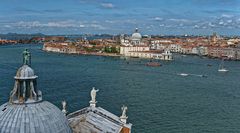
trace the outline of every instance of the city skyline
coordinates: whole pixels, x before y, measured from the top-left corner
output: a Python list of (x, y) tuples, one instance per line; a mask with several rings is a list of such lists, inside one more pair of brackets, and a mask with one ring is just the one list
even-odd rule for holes
[(186, 1), (178, 0), (169, 0), (153, 1), (155, 0), (144, 1), (130, 0), (132, 1), (123, 0), (119, 1), (115, 0), (68, 0), (49, 1), (45, 0), (39, 1), (22, 0), (21, 2), (16, 0), (2, 0), (0, 7), (0, 29), (1, 33), (7, 33), (11, 32), (18, 33), (33, 33), (56, 34), (97, 34), (105, 33), (114, 34), (131, 33), (137, 26), (143, 34), (152, 34), (175, 35), (185, 34), (202, 35), (208, 35), (216, 32), (222, 35), (240, 35), (240, 0), (213, 0), (209, 1), (205, 0), (201, 1), (193, 0)]

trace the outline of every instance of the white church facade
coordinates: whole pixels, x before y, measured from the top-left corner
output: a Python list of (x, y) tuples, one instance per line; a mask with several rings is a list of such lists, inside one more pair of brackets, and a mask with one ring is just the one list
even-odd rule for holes
[(161, 51), (157, 50), (151, 50), (149, 46), (142, 41), (142, 35), (139, 33), (137, 27), (135, 31), (130, 38), (126, 38), (122, 36), (121, 35), (120, 42), (121, 40), (120, 53), (123, 56), (129, 57), (142, 58), (156, 59), (165, 60), (172, 60), (172, 53), (168, 50)]

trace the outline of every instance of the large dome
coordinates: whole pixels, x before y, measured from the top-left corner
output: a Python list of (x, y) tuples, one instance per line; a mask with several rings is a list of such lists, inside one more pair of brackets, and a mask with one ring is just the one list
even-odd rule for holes
[(134, 33), (133, 32), (131, 39), (134, 40), (141, 40), (142, 39), (142, 35), (139, 33), (137, 27)]
[(60, 111), (57, 107), (49, 102), (42, 100), (42, 95), (41, 91), (37, 88), (37, 77), (34, 73), (34, 70), (30, 67), (31, 57), (30, 53), (26, 49), (23, 53), (23, 66), (19, 68), (16, 74), (14, 87), (10, 93), (9, 101), (6, 103), (0, 106), (0, 133), (72, 133), (69, 123), (64, 113)]
[(0, 133), (70, 133), (72, 132), (68, 124), (68, 121), (62, 112), (54, 105), (46, 101), (42, 101), (42, 102), (31, 104), (13, 104), (7, 103), (0, 106)]

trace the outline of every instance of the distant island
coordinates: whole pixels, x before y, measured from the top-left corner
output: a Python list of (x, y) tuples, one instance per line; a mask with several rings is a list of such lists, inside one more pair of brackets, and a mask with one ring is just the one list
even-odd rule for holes
[[(170, 35), (145, 35), (140, 37), (141, 45), (147, 46), (147, 50), (139, 45), (132, 44), (132, 35), (124, 34), (120, 35), (100, 34), (93, 34), (71, 35), (45, 35), (40, 33), (34, 34), (23, 34), (9, 33), (7, 34), (0, 34), (0, 45), (13, 44), (43, 44), (43, 50), (46, 51), (63, 53), (76, 54), (105, 55), (103, 56), (120, 56), (133, 57), (158, 58), (164, 59), (163, 54), (167, 51), (173, 53), (188, 54), (192, 55), (205, 56), (211, 58), (222, 58), (228, 60), (240, 60), (240, 36), (221, 36), (214, 32), (211, 36), (177, 35), (176, 36)], [(130, 48), (128, 52), (125, 51)]]

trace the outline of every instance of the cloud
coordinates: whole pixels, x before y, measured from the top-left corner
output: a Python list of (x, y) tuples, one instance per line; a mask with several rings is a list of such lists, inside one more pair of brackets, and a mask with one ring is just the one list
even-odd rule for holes
[(113, 3), (107, 2), (103, 0), (78, 0), (82, 3), (88, 5), (93, 5), (98, 7), (107, 9), (111, 9), (115, 8), (115, 5)]
[(8, 25), (4, 25), (4, 28), (11, 28), (13, 26)]
[(232, 18), (233, 16), (234, 15), (226, 14), (222, 14), (221, 17), (226, 18)]
[(233, 13), (237, 13), (239, 12), (235, 10), (223, 9), (219, 9), (215, 10), (203, 10), (204, 13), (211, 14), (226, 14)]
[(82, 24), (80, 24), (79, 27), (81, 28), (85, 28), (86, 26)]
[(32, 21), (21, 21), (14, 23), (10, 24), (12, 25), (7, 25), (3, 26), (6, 28), (10, 28), (12, 27), (19, 28), (31, 29), (42, 28), (92, 28), (100, 30), (102, 30), (106, 29), (105, 27), (99, 24), (97, 24), (93, 22), (84, 22), (86, 23), (79, 21), (71, 20), (68, 20), (64, 21), (52, 21), (48, 22)]
[[(198, 26), (193, 26), (193, 28), (198, 29), (213, 29), (211, 28), (218, 29), (226, 29), (239, 28), (239, 26), (238, 26), (240, 23), (237, 18), (231, 15), (232, 16), (228, 15), (223, 15), (216, 17), (217, 18), (211, 20), (199, 21), (194, 24)], [(232, 19), (229, 19), (230, 18)]]
[(61, 9), (49, 9), (41, 10), (37, 9), (23, 8), (16, 8), (15, 10), (18, 12), (26, 14), (37, 14), (52, 13), (61, 13), (64, 11)]
[(227, 20), (228, 23), (232, 23), (234, 21), (230, 19), (231, 20)]
[(106, 28), (101, 25), (97, 24), (91, 24), (87, 26), (89, 27), (101, 30), (105, 30)]
[(43, 10), (43, 12), (50, 13), (59, 13), (64, 11), (61, 9), (46, 9), (48, 10)]
[(20, 27), (29, 28), (38, 27), (42, 27), (43, 25), (38, 21), (30, 21), (26, 22), (24, 21), (20, 21), (12, 25), (15, 27)]
[(216, 27), (216, 25), (211, 22), (209, 22), (208, 25), (210, 27)]
[(189, 22), (191, 20), (183, 19), (178, 19), (173, 18), (169, 19), (170, 21), (179, 22)]
[(35, 9), (23, 8), (17, 8), (15, 9), (17, 12), (24, 13), (43, 13), (40, 11)]
[(164, 27), (166, 25), (164, 24), (160, 24), (159, 27)]
[(101, 5), (104, 9), (105, 8), (111, 9), (115, 7), (112, 3), (101, 3)]
[(225, 24), (222, 20), (221, 22), (220, 20), (219, 25), (224, 25)]
[(159, 17), (154, 17), (153, 20), (158, 21), (162, 21), (164, 19)]
[(199, 29), (201, 27), (198, 25), (194, 25), (193, 29), (194, 28), (195, 29)]

